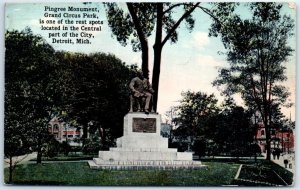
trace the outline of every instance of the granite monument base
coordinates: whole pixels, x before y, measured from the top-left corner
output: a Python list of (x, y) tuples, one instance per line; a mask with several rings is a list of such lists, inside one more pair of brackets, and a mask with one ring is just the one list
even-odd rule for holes
[(99, 151), (99, 157), (89, 161), (90, 168), (97, 169), (131, 169), (135, 170), (142, 169), (177, 169), (181, 168), (190, 169), (197, 169), (205, 167), (203, 166), (200, 161), (192, 161), (192, 152), (179, 152), (174, 148), (168, 148), (168, 139), (161, 136), (160, 133), (161, 122), (160, 115), (156, 114), (146, 114), (138, 112), (134, 112), (132, 113), (128, 113), (124, 118), (123, 136), (117, 139), (117, 147), (112, 148), (108, 151)]

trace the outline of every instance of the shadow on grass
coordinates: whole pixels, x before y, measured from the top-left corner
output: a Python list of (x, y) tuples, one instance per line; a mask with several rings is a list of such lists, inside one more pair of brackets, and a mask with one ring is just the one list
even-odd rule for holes
[(238, 177), (233, 183), (234, 184), (242, 185), (247, 186), (287, 186), (288, 184), (274, 172), (271, 168), (262, 166), (250, 165), (243, 165), (241, 169), (241, 171)]
[[(263, 159), (259, 159), (255, 161), (254, 159), (232, 158), (206, 158), (204, 159), (200, 159), (201, 161), (206, 162), (226, 163), (231, 164), (241, 164), (249, 166), (247, 168), (243, 167), (247, 174), (244, 178), (245, 180), (240, 181), (234, 180), (233, 183), (234, 185), (249, 186), (270, 186), (270, 184), (281, 185), (286, 186), (286, 184), (288, 185), (292, 185), (293, 183), (293, 173), (280, 166), (276, 164), (271, 161)], [(257, 181), (257, 180), (255, 176), (263, 175), (259, 177), (261, 181), (264, 174), (264, 173), (268, 173), (266, 175), (267, 177), (263, 181), (269, 184), (265, 184), (261, 183), (260, 184), (255, 182), (256, 183), (250, 182), (253, 181)], [(277, 174), (278, 175), (283, 179), (278, 178)], [(278, 180), (273, 180), (271, 179), (276, 179)], [(274, 172), (276, 173), (274, 176)], [(270, 177), (273, 176), (275, 177)]]

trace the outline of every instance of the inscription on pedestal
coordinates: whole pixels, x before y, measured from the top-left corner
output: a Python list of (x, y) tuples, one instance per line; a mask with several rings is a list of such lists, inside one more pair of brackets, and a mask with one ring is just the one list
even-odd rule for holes
[(154, 118), (133, 118), (133, 127), (132, 125), (133, 132), (150, 133), (156, 133), (156, 119)]

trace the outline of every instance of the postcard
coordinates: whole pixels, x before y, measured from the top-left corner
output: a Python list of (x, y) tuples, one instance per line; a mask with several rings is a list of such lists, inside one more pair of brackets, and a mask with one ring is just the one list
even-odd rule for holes
[(295, 147), (296, 61), (296, 3), (292, 2), (159, 2), (104, 2), (100, 1), (50, 2), (6, 2), (4, 6), (5, 79), (4, 86), (4, 185), (113, 186), (256, 186), (293, 186), (295, 182)]

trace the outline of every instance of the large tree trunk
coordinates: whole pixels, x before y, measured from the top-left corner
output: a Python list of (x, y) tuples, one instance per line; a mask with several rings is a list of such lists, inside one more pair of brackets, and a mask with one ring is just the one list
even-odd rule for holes
[(158, 95), (159, 84), (160, 70), (161, 61), (162, 45), (162, 30), (163, 10), (163, 3), (157, 3), (157, 15), (156, 34), (155, 43), (153, 47), (154, 49), (154, 61), (153, 68), (152, 85), (154, 92), (155, 90), (153, 97), (153, 104), (152, 104), (154, 111), (157, 111)]
[(137, 16), (136, 11), (134, 8), (133, 3), (127, 3), (127, 6), (132, 19), (135, 27), (138, 34), (139, 40), (141, 44), (142, 54), (142, 71), (145, 78), (149, 78), (148, 60), (149, 55), (148, 50), (148, 43), (146, 38), (143, 32), (141, 25)]
[(159, 81), (160, 73), (161, 55), (161, 48), (155, 48), (154, 55), (153, 75), (152, 78), (152, 86), (155, 92), (154, 91), (153, 98), (153, 108), (156, 113), (157, 109), (158, 97)]
[(269, 126), (266, 126), (265, 130), (266, 128), (266, 152), (267, 152), (266, 156), (266, 160), (271, 160), (271, 140), (270, 135), (271, 137), (270, 133), (270, 129)]
[(266, 160), (271, 160), (271, 142), (270, 127), (270, 122), (268, 120), (268, 116), (270, 113), (266, 114), (265, 113), (264, 123), (266, 134)]
[(162, 31), (163, 11), (163, 3), (157, 3), (157, 16), (156, 31), (156, 35), (154, 47), (154, 62), (153, 69), (152, 84), (153, 88), (155, 91), (153, 98), (153, 107), (156, 112), (157, 110), (158, 97), (159, 81), (160, 73), (161, 59), (161, 55), (162, 49), (165, 43), (169, 40), (172, 35), (176, 30), (182, 21), (194, 11), (200, 3), (201, 2), (198, 2), (189, 10), (184, 13), (177, 22), (173, 25), (171, 29), (163, 40), (162, 39)]
[(41, 150), (38, 150), (37, 155), (37, 164), (41, 164), (42, 160), (42, 154)]
[(148, 61), (149, 56), (148, 47), (148, 43), (146, 39), (145, 38), (141, 41), (142, 53), (142, 69), (143, 75), (145, 78), (149, 78), (149, 62), (148, 64), (149, 60)]
[(42, 161), (42, 154), (41, 147), (42, 146), (38, 145), (37, 152), (37, 164), (40, 164)]
[(84, 124), (86, 125), (83, 125), (83, 130), (82, 139), (86, 139), (88, 136), (88, 124)]
[(41, 138), (39, 135), (37, 142), (37, 164), (40, 164), (42, 161), (42, 143)]
[[(82, 145), (83, 148), (86, 143), (86, 141), (88, 137), (88, 124), (84, 124), (83, 127), (83, 133), (81, 137)], [(85, 123), (87, 123), (86, 121)]]
[[(81, 137), (82, 143), (82, 148), (85, 144), (86, 142), (86, 138), (87, 139), (89, 135), (88, 134), (90, 125), (89, 127), (89, 118), (88, 120), (87, 116), (83, 116), (83, 118), (82, 116), (78, 122), (82, 125), (83, 132)], [(66, 135), (67, 137), (67, 134)]]
[(9, 184), (11, 184), (13, 180), (13, 156), (9, 156)]

